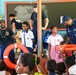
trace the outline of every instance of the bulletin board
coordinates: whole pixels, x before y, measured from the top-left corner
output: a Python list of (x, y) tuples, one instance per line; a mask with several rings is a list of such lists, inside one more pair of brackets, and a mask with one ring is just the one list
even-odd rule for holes
[[(59, 2), (55, 3), (47, 2), (45, 3), (43, 3), (42, 6), (42, 11), (44, 11), (48, 17), (49, 19), (49, 23), (48, 28), (51, 28), (52, 25), (56, 25), (57, 27), (63, 29), (61, 28), (65, 28), (65, 26), (59, 23), (61, 22), (60, 19), (61, 16), (67, 15), (73, 18), (76, 18), (76, 2)], [(30, 19), (31, 14), (33, 11), (33, 5), (37, 3), (33, 3), (27, 2), (29, 3), (25, 2), (5, 2), (5, 13), (7, 25), (10, 29), (11, 22), (10, 24), (9, 18), (9, 14), (15, 14), (19, 20), (20, 19), (22, 21), (26, 20), (27, 21), (31, 20)]]

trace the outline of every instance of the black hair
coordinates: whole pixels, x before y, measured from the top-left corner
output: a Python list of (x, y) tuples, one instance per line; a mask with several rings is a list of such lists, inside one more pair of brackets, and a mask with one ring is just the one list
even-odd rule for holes
[(6, 70), (6, 66), (7, 67), (3, 60), (1, 60), (0, 63), (0, 71)]
[(10, 14), (9, 17), (15, 17), (15, 15), (14, 14)]
[(33, 8), (37, 8), (37, 4), (36, 3), (33, 7)]
[(27, 21), (23, 21), (22, 25), (23, 24), (27, 24), (25, 25), (29, 27), (29, 23)]
[(68, 68), (74, 65), (75, 64), (75, 60), (73, 56), (67, 56), (64, 61), (66, 66), (68, 67), (66, 68)]
[(52, 29), (56, 27), (56, 28), (58, 27), (54, 25), (51, 27), (51, 30), (54, 30)]
[(48, 59), (50, 60), (47, 60), (46, 67), (47, 65), (47, 69), (50, 73), (55, 71), (56, 67), (56, 61), (52, 59)]
[(58, 64), (57, 62), (56, 70), (60, 72), (61, 73), (65, 73), (66, 68), (64, 63), (63, 62), (59, 62)]
[(34, 69), (35, 65), (35, 58), (33, 54), (29, 53), (23, 53), (20, 57), (20, 61), (23, 65), (24, 66), (28, 66), (30, 71), (32, 71)]

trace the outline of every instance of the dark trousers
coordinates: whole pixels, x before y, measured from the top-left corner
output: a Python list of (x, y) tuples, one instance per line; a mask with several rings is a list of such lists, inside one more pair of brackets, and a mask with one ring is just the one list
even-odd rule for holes
[[(35, 48), (36, 44), (37, 46), (38, 36), (37, 27), (34, 27), (32, 30), (32, 31), (34, 35), (34, 37), (33, 48)], [(46, 45), (48, 44), (43, 43), (44, 35), (45, 33), (43, 29), (42, 31), (42, 44), (43, 46), (41, 47), (45, 48), (45, 44)], [(34, 53), (37, 53), (37, 49), (36, 52)]]
[(33, 48), (35, 48), (35, 46), (37, 43), (37, 28), (36, 27), (32, 29), (32, 30), (34, 37)]

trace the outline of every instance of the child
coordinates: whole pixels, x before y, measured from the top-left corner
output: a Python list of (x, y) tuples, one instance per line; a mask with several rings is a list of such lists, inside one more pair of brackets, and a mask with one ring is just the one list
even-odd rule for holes
[(40, 59), (36, 54), (34, 54), (35, 58), (35, 64), (38, 72), (34, 72), (36, 73), (33, 75), (38, 75), (39, 74), (43, 75), (47, 75), (47, 73), (40, 63), (41, 60)]
[(56, 75), (55, 71), (56, 67), (56, 61), (52, 59), (48, 59), (50, 60), (47, 60), (46, 64), (46, 68), (48, 72), (48, 75)]
[(3, 60), (0, 60), (0, 75), (9, 75), (11, 74), (7, 71), (6, 70), (6, 66)]
[(33, 33), (29, 28), (28, 30), (29, 26), (29, 23), (26, 21), (25, 20), (22, 24), (22, 29), (23, 29), (20, 33), (20, 38), (23, 45), (28, 49), (30, 53), (33, 53), (33, 41), (34, 37)]
[(64, 63), (62, 62), (58, 62), (60, 63), (57, 63), (56, 69), (56, 73), (58, 73), (60, 75), (64, 75), (66, 71), (66, 68)]
[(67, 56), (64, 61), (69, 74), (70, 75), (76, 75), (76, 65), (75, 60), (73, 56)]
[(34, 69), (35, 65), (35, 56), (33, 54), (29, 53), (24, 53), (22, 54), (21, 54), (17, 61), (17, 63), (16, 68), (15, 68), (17, 73), (19, 74), (17, 75), (27, 75)]
[(57, 28), (56, 26), (53, 26), (51, 27), (52, 33), (48, 38), (47, 41), (48, 45), (49, 55), (50, 58), (55, 60), (56, 62), (56, 63), (64, 61), (63, 60), (63, 59), (61, 55), (60, 51), (58, 51), (56, 50), (56, 46), (61, 44), (63, 41), (63, 37), (62, 39), (61, 35), (57, 34), (58, 29)]

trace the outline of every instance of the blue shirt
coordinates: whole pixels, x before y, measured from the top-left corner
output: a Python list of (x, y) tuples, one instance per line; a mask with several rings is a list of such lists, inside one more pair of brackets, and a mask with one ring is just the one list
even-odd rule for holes
[(72, 26), (67, 26), (66, 29), (68, 37), (70, 37), (70, 43), (72, 44), (76, 44), (76, 19), (73, 19), (73, 21)]
[[(30, 19), (33, 20), (33, 27), (36, 27), (37, 29), (37, 13), (35, 12), (33, 12)], [(42, 14), (42, 26), (43, 26), (45, 22), (44, 21), (46, 17), (47, 19), (47, 16), (43, 11)]]

